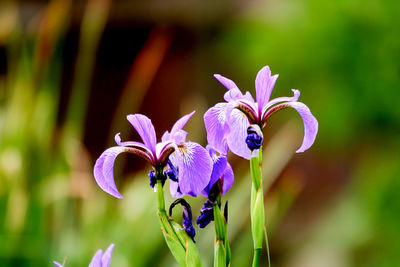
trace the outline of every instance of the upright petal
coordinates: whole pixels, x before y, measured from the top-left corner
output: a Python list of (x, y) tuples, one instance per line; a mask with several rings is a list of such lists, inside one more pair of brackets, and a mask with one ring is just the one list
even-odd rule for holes
[(101, 189), (110, 194), (118, 198), (122, 198), (122, 195), (118, 191), (115, 184), (113, 173), (113, 168), (116, 157), (121, 153), (127, 151), (127, 148), (118, 146), (116, 147), (112, 147), (103, 152), (101, 156), (97, 160), (95, 164), (94, 171), (94, 176), (97, 183)]
[(102, 267), (102, 258), (103, 252), (100, 248), (95, 254), (92, 259), (89, 265), (89, 267)]
[(238, 88), (236, 84), (231, 80), (223, 76), (218, 74), (214, 74), (214, 77), (223, 85), (229, 90), (236, 88)]
[(171, 136), (172, 136), (183, 128), (187, 122), (195, 112), (196, 111), (194, 111), (190, 113), (185, 115), (178, 120), (174, 125), (171, 130)]
[(156, 139), (156, 135), (154, 127), (150, 119), (144, 115), (140, 114), (135, 114), (131, 115), (128, 115), (127, 118), (130, 123), (131, 123), (138, 133), (142, 139), (145, 145), (154, 153), (155, 153)]
[(227, 110), (227, 124), (229, 127), (229, 133), (227, 137), (227, 141), (229, 148), (233, 153), (246, 159), (250, 159), (251, 153), (250, 149), (247, 146), (246, 141), (247, 133), (247, 129), (250, 125), (249, 121), (247, 117), (244, 113), (239, 110), (235, 108), (231, 108)]
[(276, 81), (278, 77), (278, 75), (271, 76), (271, 72), (269, 66), (264, 66), (258, 73), (255, 81), (256, 93), (256, 100), (258, 104), (258, 105), (259, 114), (261, 114), (263, 108), (267, 103), (269, 100), (274, 87)]
[(211, 145), (219, 152), (225, 151), (225, 142), (224, 138), (226, 134), (226, 130), (225, 126), (226, 120), (226, 111), (229, 104), (227, 103), (218, 103), (213, 107), (207, 110), (207, 111), (204, 115), (204, 120), (205, 126), (207, 133), (207, 142)]
[(115, 245), (113, 244), (111, 244), (107, 249), (103, 255), (101, 261), (102, 264), (101, 267), (109, 267), (111, 260), (112, 253)]
[(222, 191), (223, 195), (224, 194), (230, 189), (233, 184), (234, 180), (234, 175), (233, 170), (230, 164), (227, 162), (225, 170), (223, 174), (222, 181), (223, 186)]
[(287, 102), (275, 106), (268, 111), (266, 115), (266, 119), (279, 110), (290, 107), (295, 109), (300, 115), (303, 121), (304, 127), (304, 136), (302, 144), (296, 152), (297, 153), (303, 152), (310, 148), (314, 142), (318, 131), (318, 121), (313, 115), (308, 107), (304, 103), (298, 102)]
[(205, 148), (196, 143), (192, 142), (187, 142), (180, 146), (176, 154), (179, 171), (179, 186), (182, 193), (192, 196), (196, 196), (206, 187), (210, 180), (212, 169), (212, 161), (208, 153)]

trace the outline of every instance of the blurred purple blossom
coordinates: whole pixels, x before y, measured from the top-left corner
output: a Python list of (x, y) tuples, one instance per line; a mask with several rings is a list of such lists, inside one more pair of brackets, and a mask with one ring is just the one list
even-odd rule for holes
[(227, 144), (232, 152), (244, 158), (249, 159), (251, 155), (251, 151), (246, 144), (247, 132), (248, 127), (253, 124), (258, 124), (262, 129), (267, 123), (267, 119), (278, 110), (291, 107), (295, 109), (300, 115), (303, 120), (304, 128), (304, 136), (302, 145), (296, 152), (303, 152), (312, 146), (318, 131), (318, 122), (306, 105), (297, 101), (300, 95), (300, 90), (292, 89), (294, 95), (291, 97), (280, 97), (270, 100), (271, 94), (279, 74), (271, 76), (271, 72), (269, 66), (264, 66), (258, 73), (255, 81), (256, 93), (256, 102), (248, 91), (244, 95), (233, 81), (218, 74), (213, 76), (228, 89), (224, 96), (226, 102), (218, 103), (207, 111), (204, 116), (205, 125), (207, 130), (207, 135), (208, 143), (217, 149), (222, 149)]
[[(109, 267), (111, 260), (112, 253), (115, 245), (113, 244), (111, 244), (103, 254), (103, 251), (101, 249), (97, 250), (90, 263), (89, 262), (89, 267)], [(64, 267), (64, 266), (56, 261), (53, 261), (54, 264), (58, 267)]]
[(155, 130), (151, 120), (144, 115), (136, 114), (127, 116), (128, 121), (133, 125), (143, 141), (143, 143), (132, 141), (121, 142), (119, 133), (115, 136), (115, 140), (118, 145), (110, 148), (103, 152), (101, 156), (96, 161), (94, 169), (94, 176), (99, 186), (106, 192), (118, 198), (122, 198), (116, 187), (113, 174), (113, 168), (116, 157), (123, 152), (127, 152), (139, 155), (151, 163), (154, 169), (163, 170), (166, 166), (169, 160), (179, 172), (177, 174), (178, 182), (171, 180), (171, 193), (174, 197), (185, 194), (193, 196), (197, 196), (209, 182), (212, 170), (212, 162), (205, 148), (198, 144), (193, 142), (186, 142), (187, 131), (181, 130), (194, 113), (194, 111), (184, 116), (175, 123), (170, 132), (166, 131), (163, 135), (160, 143), (157, 143)]

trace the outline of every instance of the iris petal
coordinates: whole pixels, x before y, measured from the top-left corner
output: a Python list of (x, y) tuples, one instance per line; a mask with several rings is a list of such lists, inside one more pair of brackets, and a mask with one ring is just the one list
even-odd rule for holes
[(89, 265), (89, 267), (102, 267), (102, 258), (103, 252), (100, 248), (95, 254), (92, 259)]
[(214, 74), (214, 77), (223, 85), (229, 90), (236, 88), (238, 88), (236, 84), (231, 80), (223, 76), (218, 74)]
[(195, 112), (196, 111), (194, 111), (190, 113), (185, 115), (177, 121), (174, 125), (171, 130), (171, 136), (174, 136), (174, 134), (180, 131), (184, 127), (187, 122)]
[(223, 174), (223, 184), (222, 193), (224, 194), (230, 189), (234, 182), (234, 173), (232, 168), (230, 164), (228, 162), (225, 169), (225, 170)]
[(101, 265), (102, 263), (101, 267), (109, 267), (110, 263), (113, 250), (115, 245), (113, 244), (111, 244), (107, 249), (103, 255), (101, 261)]
[(300, 91), (296, 89), (292, 89), (293, 95), (292, 97), (281, 97), (275, 98), (270, 101), (265, 105), (263, 109), (262, 120), (266, 119), (265, 118), (266, 113), (267, 113), (269, 108), (270, 108), (274, 105), (284, 102), (296, 102), (300, 96)]
[(228, 145), (230, 150), (237, 155), (242, 157), (246, 159), (250, 159), (251, 152), (247, 145), (245, 141), (247, 136), (247, 129), (250, 125), (249, 121), (247, 117), (244, 113), (234, 107), (233, 109), (227, 109), (227, 124), (229, 127), (229, 134), (227, 138)]
[(142, 139), (145, 145), (154, 153), (155, 153), (156, 140), (156, 135), (154, 127), (150, 119), (144, 115), (140, 114), (135, 114), (133, 115), (128, 115), (127, 118), (128, 120), (136, 130)]
[(202, 192), (202, 194), (207, 197), (209, 192), (213, 186), (223, 175), (225, 171), (227, 164), (227, 160), (226, 156), (218, 156), (214, 155), (213, 157), (212, 155), (213, 167), (212, 172), (209, 184), (206, 187)]
[(122, 195), (118, 191), (116, 187), (113, 174), (113, 170), (114, 162), (117, 156), (121, 153), (127, 151), (127, 148), (117, 146), (119, 147), (112, 147), (103, 152), (101, 156), (97, 160), (95, 164), (94, 171), (94, 176), (97, 183), (101, 189), (110, 194), (118, 198), (122, 198)]
[(296, 152), (297, 153), (303, 152), (310, 148), (314, 142), (318, 131), (318, 122), (311, 112), (309, 108), (305, 104), (301, 102), (286, 102), (288, 103), (283, 103), (275, 106), (266, 113), (266, 119), (279, 110), (290, 107), (295, 109), (300, 115), (303, 121), (304, 127), (304, 135), (302, 144)]
[(275, 75), (271, 76), (271, 72), (269, 66), (264, 66), (258, 73), (255, 81), (256, 93), (256, 99), (258, 104), (259, 112), (260, 114), (262, 111), (263, 107), (267, 104), (269, 100), (275, 84), (278, 77), (278, 75)]
[(204, 121), (207, 133), (207, 140), (209, 144), (213, 146), (216, 150), (220, 152), (225, 151), (225, 142), (224, 138), (226, 134), (226, 125), (225, 127), (226, 119), (226, 111), (229, 104), (227, 103), (219, 103), (207, 110), (207, 111), (204, 115)]
[(192, 142), (188, 142), (180, 146), (176, 154), (179, 171), (179, 186), (182, 193), (192, 196), (196, 196), (206, 187), (210, 180), (212, 169), (212, 161), (205, 148), (196, 143)]
[(56, 261), (53, 261), (53, 265), (54, 264), (58, 267), (65, 267), (63, 265)]

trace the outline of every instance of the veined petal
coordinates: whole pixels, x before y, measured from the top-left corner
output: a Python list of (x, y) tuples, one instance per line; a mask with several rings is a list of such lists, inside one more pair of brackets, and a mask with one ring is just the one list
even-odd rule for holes
[(95, 254), (92, 259), (89, 265), (89, 267), (102, 267), (102, 258), (103, 252), (100, 248)]
[(179, 171), (179, 186), (182, 193), (192, 196), (196, 196), (206, 187), (210, 180), (212, 169), (212, 161), (205, 148), (196, 143), (192, 142), (188, 142), (179, 146), (179, 149), (176, 154)]
[(246, 142), (247, 132), (247, 128), (251, 125), (246, 115), (241, 111), (235, 108), (230, 108), (227, 112), (227, 124), (229, 127), (229, 133), (227, 137), (227, 141), (229, 148), (233, 153), (246, 159), (250, 159), (251, 153), (250, 149), (247, 146)]
[(262, 120), (266, 119), (265, 118), (265, 114), (269, 111), (267, 110), (273, 106), (274, 105), (283, 102), (296, 102), (298, 99), (300, 95), (300, 91), (295, 89), (292, 89), (292, 91), (294, 95), (291, 97), (281, 97), (275, 98), (270, 101), (264, 106), (262, 116)]
[(185, 115), (176, 122), (173, 126), (171, 130), (171, 135), (172, 137), (184, 127), (187, 122), (195, 112), (196, 111), (194, 111), (190, 113)]
[(266, 120), (273, 114), (277, 111), (286, 108), (290, 107), (295, 109), (300, 115), (303, 121), (304, 127), (304, 136), (302, 144), (296, 152), (297, 153), (303, 152), (310, 148), (314, 142), (318, 131), (318, 122), (311, 112), (309, 108), (303, 103), (299, 102), (287, 102), (275, 106), (269, 110), (266, 114)]
[(178, 182), (177, 182), (170, 180), (169, 179), (170, 183), (170, 190), (171, 196), (175, 198), (179, 198), (184, 196), (185, 195), (181, 193), (180, 190)]
[(110, 194), (118, 198), (122, 198), (122, 195), (118, 191), (116, 187), (113, 174), (113, 170), (114, 162), (116, 158), (120, 153), (128, 151), (128, 148), (124, 147), (116, 146), (118, 147), (112, 147), (103, 152), (101, 156), (97, 160), (95, 164), (94, 171), (94, 176), (97, 183), (101, 189)]
[(110, 263), (113, 250), (115, 245), (113, 244), (111, 244), (107, 249), (103, 255), (101, 259), (101, 265), (102, 263), (101, 267), (109, 267)]
[(153, 165), (154, 165), (155, 161), (155, 156), (152, 151), (143, 144), (139, 142), (131, 141), (129, 141), (121, 142), (120, 133), (117, 133), (114, 138), (116, 143), (120, 146), (123, 146), (128, 148), (132, 148), (134, 149), (129, 149), (129, 152), (136, 154), (147, 160)]
[(128, 115), (127, 118), (130, 123), (131, 123), (138, 133), (142, 139), (145, 145), (154, 153), (155, 153), (156, 140), (156, 135), (154, 127), (150, 119), (144, 115), (140, 114), (134, 114), (132, 115)]
[(214, 77), (223, 85), (229, 90), (236, 88), (238, 88), (236, 84), (231, 80), (223, 76), (218, 74), (214, 74)]
[(203, 195), (208, 196), (209, 191), (210, 191), (213, 186), (223, 175), (225, 171), (227, 164), (227, 159), (225, 156), (221, 156), (213, 155), (211, 158), (213, 162), (213, 167), (211, 177), (209, 182), (202, 192)]
[(233, 184), (234, 180), (234, 175), (233, 170), (230, 164), (227, 162), (225, 170), (223, 174), (222, 181), (223, 186), (222, 187), (222, 194), (224, 194), (230, 189)]
[(207, 139), (208, 143), (214, 147), (219, 153), (225, 151), (225, 142), (224, 138), (226, 134), (226, 130), (225, 126), (226, 120), (226, 111), (229, 104), (227, 103), (219, 103), (207, 110), (207, 111), (204, 115), (204, 120), (205, 126), (207, 133)]
[(255, 81), (256, 93), (256, 100), (258, 104), (259, 113), (261, 114), (263, 107), (266, 105), (269, 100), (274, 87), (276, 81), (279, 75), (275, 75), (271, 76), (271, 72), (269, 66), (264, 66), (258, 73)]

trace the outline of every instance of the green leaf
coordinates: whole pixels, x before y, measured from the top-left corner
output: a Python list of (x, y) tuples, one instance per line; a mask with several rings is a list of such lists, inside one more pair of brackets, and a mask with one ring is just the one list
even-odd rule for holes
[(185, 265), (181, 265), (183, 266), (194, 267), (198, 267), (202, 266), (202, 265), (199, 253), (197, 248), (191, 237), (190, 238), (184, 230), (183, 231), (181, 225), (172, 220), (169, 220), (172, 226), (174, 231), (179, 239), (179, 240), (183, 242), (185, 249)]

